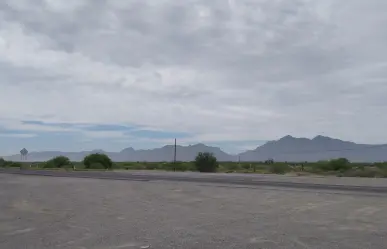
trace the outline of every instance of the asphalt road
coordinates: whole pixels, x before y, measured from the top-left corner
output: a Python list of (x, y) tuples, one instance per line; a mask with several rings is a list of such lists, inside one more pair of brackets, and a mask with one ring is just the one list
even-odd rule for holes
[(105, 172), (101, 171), (54, 171), (32, 170), (6, 169), (0, 169), (0, 173), (6, 173), (30, 175), (65, 177), (90, 178), (119, 180), (154, 181), (178, 181), (202, 183), (235, 184), (249, 186), (265, 186), (310, 189), (324, 189), (342, 191), (348, 191), (382, 193), (387, 193), (387, 179), (369, 179), (347, 178), (340, 178), (336, 177), (332, 178), (294, 177), (270, 175), (248, 174), (206, 174), (191, 172), (143, 172), (132, 172), (128, 171), (124, 172), (109, 171)]
[(237, 184), (155, 180), (149, 181), (134, 180), (116, 181), (97, 179), (84, 179), (69, 177), (55, 177), (29, 176), (10, 174), (0, 174), (0, 248), (9, 249), (105, 249), (158, 248), (211, 249), (215, 248), (228, 249), (242, 248), (289, 249), (309, 248), (314, 249), (376, 249), (385, 248), (387, 241), (387, 194), (324, 189), (288, 188), (261, 185), (257, 186)]

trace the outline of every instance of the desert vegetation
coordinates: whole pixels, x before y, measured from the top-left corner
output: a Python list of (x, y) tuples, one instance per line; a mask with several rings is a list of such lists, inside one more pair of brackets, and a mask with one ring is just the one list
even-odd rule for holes
[(0, 157), (0, 167), (5, 168), (39, 169), (62, 170), (148, 170), (171, 171), (186, 171), (209, 172), (238, 173), (273, 174), (286, 174), (302, 176), (303, 175), (328, 175), (342, 177), (387, 177), (387, 162), (369, 163), (359, 163), (351, 162), (345, 158), (339, 158), (325, 161), (313, 162), (277, 162), (271, 159), (261, 162), (219, 162), (213, 154), (205, 152), (200, 152), (193, 162), (148, 162), (144, 161), (132, 162), (113, 162), (107, 155), (97, 153), (86, 156), (82, 162), (71, 162), (68, 157), (59, 156), (45, 162), (20, 162), (6, 161)]

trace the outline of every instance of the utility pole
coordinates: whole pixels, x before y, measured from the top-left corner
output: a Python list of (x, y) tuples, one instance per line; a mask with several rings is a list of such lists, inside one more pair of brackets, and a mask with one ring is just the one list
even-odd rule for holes
[(176, 139), (175, 137), (174, 150), (174, 171), (176, 171), (176, 147), (177, 147), (176, 143)]

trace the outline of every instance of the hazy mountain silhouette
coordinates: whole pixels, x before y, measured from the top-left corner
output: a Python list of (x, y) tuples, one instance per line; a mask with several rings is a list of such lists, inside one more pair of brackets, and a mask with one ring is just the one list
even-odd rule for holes
[[(355, 162), (368, 162), (387, 161), (387, 144), (377, 145), (359, 144), (323, 136), (317, 136), (313, 139), (303, 138), (296, 138), (288, 135), (278, 140), (268, 142), (263, 145), (251, 150), (235, 155), (231, 155), (224, 152), (219, 147), (213, 147), (202, 144), (198, 144), (186, 146), (177, 145), (177, 161), (193, 161), (198, 152), (211, 152), (217, 157), (219, 161), (236, 161), (240, 159), (242, 161), (263, 161), (271, 158), (275, 161), (286, 161), (290, 162), (311, 161), (328, 160), (334, 158), (344, 157)], [(72, 161), (81, 161), (86, 155), (98, 152), (107, 154), (115, 161), (146, 161), (150, 162), (169, 161), (173, 161), (174, 149), (174, 145), (167, 145), (163, 147), (146, 150), (136, 150), (130, 147), (118, 152), (106, 152), (99, 150), (76, 152), (45, 151), (41, 152), (31, 152), (28, 156), (28, 161), (46, 161), (56, 156), (61, 155), (69, 157)], [(20, 160), (20, 155), (15, 155), (4, 157), (4, 159), (18, 161)]]
[[(60, 155), (69, 157), (73, 161), (81, 161), (87, 155), (93, 153), (104, 153), (111, 157), (113, 161), (145, 161), (150, 162), (173, 161), (174, 153), (174, 145), (166, 145), (165, 147), (146, 150), (136, 150), (130, 147), (118, 152), (107, 152), (99, 150), (76, 152), (45, 151), (41, 152), (32, 152), (28, 154), (28, 161), (46, 161), (52, 158)], [(193, 161), (198, 152), (211, 152), (217, 157), (219, 161), (232, 161), (236, 157), (223, 152), (220, 148), (208, 146), (202, 144), (194, 144), (196, 145), (184, 146), (177, 145), (176, 150), (176, 161)], [(7, 160), (20, 161), (20, 155), (15, 155), (3, 157)]]
[(387, 161), (387, 145), (377, 145), (357, 144), (355, 143), (318, 135), (314, 139), (300, 138), (296, 138), (291, 136), (287, 136), (275, 141), (270, 141), (265, 144), (254, 149), (240, 154), (241, 161), (262, 161), (271, 158), (275, 161), (287, 161), (291, 162), (327, 160), (335, 158), (344, 157), (355, 162), (364, 162)]

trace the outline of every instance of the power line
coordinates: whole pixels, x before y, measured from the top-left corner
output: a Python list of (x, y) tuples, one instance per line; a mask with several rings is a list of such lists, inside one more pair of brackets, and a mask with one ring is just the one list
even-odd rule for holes
[(176, 171), (176, 153), (177, 149), (176, 151), (177, 148), (176, 139), (175, 137), (174, 148), (174, 171)]

